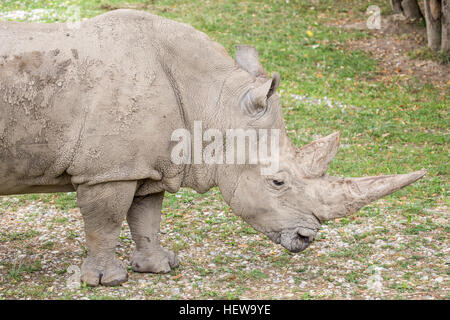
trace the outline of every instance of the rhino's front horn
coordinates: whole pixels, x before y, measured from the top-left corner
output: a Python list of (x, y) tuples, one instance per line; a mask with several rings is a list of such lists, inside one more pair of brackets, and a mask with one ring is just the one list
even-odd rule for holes
[(343, 217), (353, 213), (369, 203), (394, 192), (416, 181), (421, 178), (426, 174), (426, 170), (422, 170), (406, 174), (367, 177), (361, 178), (341, 178), (326, 176), (315, 180), (314, 194), (309, 194), (313, 199), (314, 204), (313, 211), (317, 218), (323, 221)]

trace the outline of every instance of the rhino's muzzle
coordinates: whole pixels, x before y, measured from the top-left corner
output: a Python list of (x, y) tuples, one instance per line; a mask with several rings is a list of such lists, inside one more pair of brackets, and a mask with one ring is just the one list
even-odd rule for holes
[(316, 234), (316, 230), (311, 229), (302, 227), (296, 227), (298, 228), (287, 229), (280, 232), (271, 232), (266, 234), (274, 243), (280, 244), (291, 252), (296, 253), (300, 252), (304, 250), (311, 244), (314, 239)]
[(306, 249), (312, 241), (313, 239), (309, 238), (311, 237), (306, 237), (300, 234), (296, 234), (291, 238), (281, 242), (281, 245), (287, 249), (291, 252), (296, 253), (300, 252)]
[(302, 251), (306, 249), (313, 241), (316, 234), (316, 231), (312, 229), (302, 227), (298, 227), (294, 229), (282, 230), (280, 238), (280, 244), (291, 252), (297, 253)]

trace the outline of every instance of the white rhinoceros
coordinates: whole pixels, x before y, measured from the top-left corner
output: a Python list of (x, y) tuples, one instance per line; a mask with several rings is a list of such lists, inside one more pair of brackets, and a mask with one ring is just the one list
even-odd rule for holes
[[(160, 215), (164, 192), (176, 192), (181, 187), (191, 187), (200, 193), (218, 185), (225, 200), (236, 214), (277, 243), (294, 252), (302, 251), (310, 244), (323, 221), (351, 214), (368, 203), (410, 184), (423, 176), (425, 171), (401, 175), (354, 178), (338, 178), (324, 175), (337, 150), (340, 136), (335, 133), (296, 150), (286, 135), (279, 98), (276, 92), (279, 82), (278, 74), (268, 77), (258, 60), (256, 50), (248, 46), (239, 46), (234, 61), (223, 47), (192, 27), (147, 13), (129, 10), (116, 10), (83, 22), (77, 30), (62, 24), (45, 24), (0, 22), (0, 195), (32, 193), (77, 191), (77, 199), (85, 224), (88, 255), (82, 266), (81, 279), (89, 285), (117, 285), (127, 280), (127, 270), (114, 255), (122, 222), (127, 218), (137, 248), (130, 260), (134, 271), (160, 273), (169, 271), (178, 264), (176, 256), (160, 246), (159, 239)], [(256, 128), (279, 129), (279, 169), (271, 175), (261, 175), (260, 164), (204, 164), (174, 163), (170, 155), (174, 145), (170, 135), (181, 127), (191, 132), (194, 121), (202, 121), (203, 129), (214, 128), (222, 132), (229, 128)]]

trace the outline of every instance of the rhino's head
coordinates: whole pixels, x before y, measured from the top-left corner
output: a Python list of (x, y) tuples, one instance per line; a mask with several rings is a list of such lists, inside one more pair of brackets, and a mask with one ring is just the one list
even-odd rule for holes
[(306, 145), (299, 149), (295, 148), (289, 140), (285, 131), (279, 97), (276, 92), (280, 77), (275, 74), (270, 80), (259, 63), (257, 52), (253, 47), (239, 46), (236, 55), (236, 61), (239, 66), (255, 78), (246, 88), (239, 88), (240, 93), (234, 101), (240, 114), (231, 116), (237, 118), (236, 127), (247, 128), (275, 128), (280, 130), (279, 145), (279, 164), (276, 171), (269, 175), (262, 175), (260, 165), (223, 165), (219, 171), (219, 187), (234, 213), (240, 216), (257, 230), (265, 234), (273, 241), (280, 244), (292, 252), (304, 251), (313, 240), (322, 223), (327, 220), (343, 217), (353, 213), (362, 207), (376, 200), (410, 184), (424, 176), (424, 170), (407, 174), (357, 178), (341, 178), (324, 175), (339, 146), (339, 134), (335, 133)]

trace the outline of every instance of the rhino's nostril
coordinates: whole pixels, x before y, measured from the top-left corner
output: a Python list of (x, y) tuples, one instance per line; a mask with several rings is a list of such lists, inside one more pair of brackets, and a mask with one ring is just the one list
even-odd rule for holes
[(305, 245), (309, 245), (309, 244), (312, 240), (313, 239), (309, 239), (312, 237), (308, 237), (301, 235), (303, 234), (298, 233), (297, 234), (299, 238)]
[(311, 234), (307, 235), (303, 235), (302, 233), (298, 232), (297, 231), (297, 236), (298, 234), (299, 239), (303, 241), (305, 245), (308, 245), (312, 243), (314, 239), (314, 235)]

